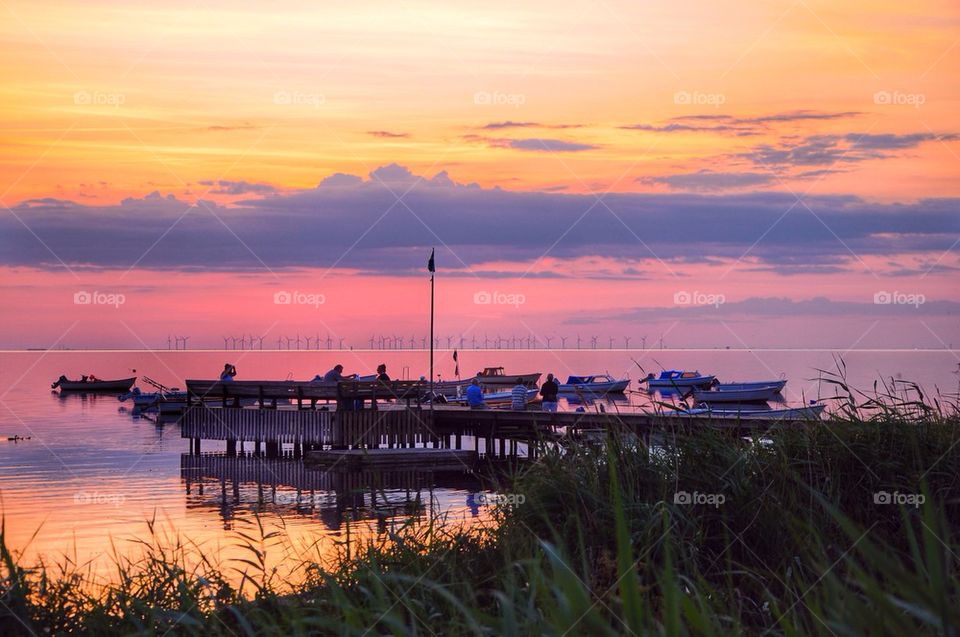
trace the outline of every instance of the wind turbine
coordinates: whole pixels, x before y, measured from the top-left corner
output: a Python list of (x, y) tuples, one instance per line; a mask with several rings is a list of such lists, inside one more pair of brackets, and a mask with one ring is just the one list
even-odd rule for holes
[(187, 340), (191, 337), (187, 336), (184, 336), (183, 339), (183, 349), (186, 350), (187, 348)]
[(339, 349), (343, 350), (343, 345), (345, 338), (343, 337), (339, 337)]
[(577, 337), (577, 348), (578, 350), (581, 349), (581, 337), (578, 332)]
[(596, 349), (597, 347), (598, 336), (592, 336), (591, 339), (591, 345), (592, 349)]
[(554, 337), (546, 336), (545, 335), (544, 339), (546, 342), (547, 349), (551, 349), (551, 344)]
[(615, 340), (613, 336), (609, 337), (609, 349), (613, 350), (614, 340)]
[(172, 349), (171, 348), (171, 337), (172, 336), (168, 335), (167, 342), (168, 346), (168, 350)]
[(624, 337), (625, 345), (625, 349), (629, 349), (630, 342), (632, 337), (626, 336)]
[(562, 336), (560, 337), (561, 343), (561, 349), (566, 349), (566, 344), (568, 337), (566, 336)]

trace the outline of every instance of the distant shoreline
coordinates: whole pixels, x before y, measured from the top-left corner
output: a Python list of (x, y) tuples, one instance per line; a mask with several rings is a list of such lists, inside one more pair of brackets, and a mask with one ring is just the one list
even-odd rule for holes
[[(742, 348), (725, 347), (657, 348), (579, 348), (519, 348), (515, 349), (503, 348), (438, 347), (433, 349), (434, 353), (459, 351), (466, 352), (558, 352), (569, 353), (574, 352), (619, 353), (670, 352), (804, 352), (842, 353), (862, 352), (893, 353), (901, 352), (960, 353), (960, 349), (952, 348), (830, 348), (826, 347), (804, 348), (766, 347)], [(208, 349), (124, 348), (27, 348), (25, 349), (0, 349), (0, 354), (11, 353), (34, 353), (38, 352), (55, 353), (160, 353), (165, 352), (182, 354), (189, 353), (222, 353), (245, 352), (317, 354), (325, 352), (334, 353), (348, 352), (357, 353), (393, 353), (404, 352), (429, 353), (429, 348), (382, 349), (376, 348), (288, 349), (232, 349), (212, 348)]]

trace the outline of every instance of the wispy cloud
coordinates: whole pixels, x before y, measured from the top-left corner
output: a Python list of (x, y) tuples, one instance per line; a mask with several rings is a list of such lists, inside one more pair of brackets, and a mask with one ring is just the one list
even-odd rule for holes
[(375, 130), (371, 131), (367, 131), (367, 135), (380, 138), (407, 138), (410, 136), (409, 133), (401, 132), (395, 132), (383, 130)]

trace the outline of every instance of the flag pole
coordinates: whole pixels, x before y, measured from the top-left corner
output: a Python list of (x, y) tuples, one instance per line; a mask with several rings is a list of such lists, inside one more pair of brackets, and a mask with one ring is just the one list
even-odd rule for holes
[(430, 349), (429, 372), (430, 409), (433, 410), (434, 396), (434, 292), (435, 286), (434, 282), (435, 272), (435, 264), (434, 257), (435, 249), (432, 249), (431, 256), (427, 266), (431, 274), (430, 283), (431, 298), (430, 296)]

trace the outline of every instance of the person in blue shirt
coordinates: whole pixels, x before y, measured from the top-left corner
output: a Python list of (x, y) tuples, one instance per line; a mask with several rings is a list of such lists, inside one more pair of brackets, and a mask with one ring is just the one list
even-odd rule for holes
[(468, 405), (472, 409), (487, 409), (487, 405), (485, 404), (481, 388), (478, 380), (475, 377), (471, 382), (466, 391), (466, 397)]
[(514, 410), (526, 410), (527, 388), (522, 378), (517, 378), (517, 384), (511, 389), (511, 408)]
[(220, 381), (222, 382), (233, 381), (237, 373), (236, 367), (229, 363), (226, 363), (223, 370), (220, 375)]

